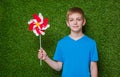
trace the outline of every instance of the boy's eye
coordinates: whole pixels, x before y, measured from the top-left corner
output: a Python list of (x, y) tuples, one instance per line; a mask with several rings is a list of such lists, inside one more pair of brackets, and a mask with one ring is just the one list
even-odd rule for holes
[(81, 21), (81, 19), (76, 19), (79, 21)]
[(73, 21), (73, 19), (68, 20), (71, 21)]

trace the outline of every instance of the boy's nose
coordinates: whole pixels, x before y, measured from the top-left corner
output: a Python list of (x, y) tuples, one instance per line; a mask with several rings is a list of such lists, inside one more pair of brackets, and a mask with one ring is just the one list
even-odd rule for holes
[(76, 19), (74, 22), (74, 25), (78, 24), (77, 23)]

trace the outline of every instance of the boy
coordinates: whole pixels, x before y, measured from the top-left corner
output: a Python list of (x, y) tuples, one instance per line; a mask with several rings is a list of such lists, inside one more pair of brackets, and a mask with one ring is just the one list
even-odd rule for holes
[(98, 77), (97, 64), (98, 59), (98, 55), (95, 41), (87, 36), (82, 32), (82, 29), (86, 22), (84, 15), (84, 13), (81, 8), (76, 7), (72, 7), (74, 8), (69, 9), (67, 13), (67, 19), (66, 21), (67, 25), (70, 29), (70, 34), (59, 41), (57, 45), (55, 54), (54, 55), (54, 60), (50, 59), (47, 54), (42, 48), (40, 49), (38, 54), (38, 58), (45, 61), (48, 65), (57, 71), (60, 71), (62, 68), (62, 77)]

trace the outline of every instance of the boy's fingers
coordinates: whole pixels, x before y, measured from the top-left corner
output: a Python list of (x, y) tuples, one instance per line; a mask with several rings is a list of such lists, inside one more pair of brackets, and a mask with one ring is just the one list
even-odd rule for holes
[(39, 48), (42, 50), (43, 50), (43, 48)]
[(42, 52), (44, 51), (40, 49), (39, 48), (38, 53)]
[(39, 55), (38, 58), (42, 60), (43, 59), (43, 55)]
[(37, 51), (40, 52), (40, 49)]
[(44, 51), (41, 47), (38, 51)]
[(44, 49), (41, 48), (37, 51), (40, 51), (38, 53), (38, 57), (40, 60), (44, 60), (46, 55), (46, 51), (45, 53)]
[(43, 51), (39, 51), (38, 54), (38, 58), (42, 60), (43, 60), (44, 55)]
[(43, 53), (43, 50), (41, 50), (41, 53)]

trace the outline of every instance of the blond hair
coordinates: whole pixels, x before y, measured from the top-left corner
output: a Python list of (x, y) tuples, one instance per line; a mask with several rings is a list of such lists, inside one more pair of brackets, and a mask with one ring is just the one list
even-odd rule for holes
[(84, 12), (81, 8), (77, 7), (72, 7), (74, 8), (70, 8), (67, 12), (66, 16), (67, 20), (69, 19), (69, 15), (74, 14), (72, 13), (77, 13), (81, 14), (84, 19)]

